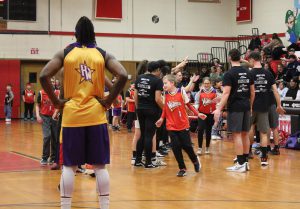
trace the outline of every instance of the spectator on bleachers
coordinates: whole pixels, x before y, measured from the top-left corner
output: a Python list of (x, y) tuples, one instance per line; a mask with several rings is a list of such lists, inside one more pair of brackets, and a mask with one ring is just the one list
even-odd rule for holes
[(248, 50), (249, 49), (252, 51), (254, 51), (254, 49), (261, 46), (261, 41), (258, 35), (254, 35), (256, 36), (253, 36), (248, 46)]
[(289, 97), (295, 100), (299, 89), (298, 83), (298, 79), (299, 78), (295, 77), (291, 79), (289, 83), (289, 88), (286, 94), (286, 97)]
[(268, 49), (272, 52), (272, 56), (273, 60), (279, 60), (284, 53), (282, 49), (284, 48), (283, 42), (282, 41), (279, 37), (277, 33), (273, 33), (271, 42), (263, 47), (265, 48), (263, 49)]
[(289, 88), (285, 87), (285, 82), (281, 80), (280, 80), (276, 83), (278, 83), (278, 87), (277, 89), (281, 99), (284, 99), (286, 96), (286, 92), (287, 94), (288, 89)]
[(267, 33), (262, 33), (261, 47), (263, 47), (270, 43), (271, 41), (266, 34)]
[(278, 63), (277, 72), (277, 78), (275, 79), (280, 80), (287, 81), (286, 78), (286, 68), (280, 63), (279, 65)]
[(200, 75), (199, 82), (202, 83), (203, 78), (208, 77), (210, 76), (210, 72), (207, 67), (202, 67), (201, 70)]
[(223, 79), (223, 69), (221, 65), (218, 65), (216, 69), (216, 74), (219, 76), (217, 77)]
[(266, 50), (261, 50), (261, 59), (262, 57), (261, 62), (263, 66), (266, 62), (267, 64), (267, 57)]
[(218, 76), (216, 66), (212, 66), (211, 68), (211, 72), (209, 77), (211, 81), (212, 80), (215, 80)]
[(300, 66), (298, 60), (297, 62), (297, 57), (294, 55), (290, 55), (289, 57), (289, 61), (290, 61), (288, 65), (287, 66), (286, 79), (288, 83), (293, 77), (298, 76), (299, 76), (300, 72)]

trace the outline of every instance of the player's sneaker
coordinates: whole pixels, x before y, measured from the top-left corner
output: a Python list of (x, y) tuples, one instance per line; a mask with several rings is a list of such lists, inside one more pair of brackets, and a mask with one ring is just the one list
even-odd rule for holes
[(268, 157), (263, 157), (265, 158), (261, 157), (261, 166), (268, 166), (269, 165), (268, 161)]
[(279, 148), (274, 148), (269, 152), (273, 155), (280, 155), (280, 153)]
[(153, 164), (157, 166), (165, 166), (168, 164), (166, 163), (157, 157), (153, 160), (152, 159), (152, 164)]
[(146, 164), (145, 167), (145, 169), (151, 169), (156, 168), (159, 166), (152, 164), (154, 163), (149, 163), (151, 164)]
[(48, 163), (46, 159), (41, 159), (40, 163), (42, 166), (46, 166)]
[(135, 163), (136, 159), (137, 158), (133, 157), (131, 159), (131, 165), (134, 165)]
[(198, 151), (196, 153), (199, 155), (203, 154), (202, 153), (202, 148), (198, 148)]
[(227, 171), (234, 172), (242, 173), (246, 172), (246, 163), (245, 163), (241, 165), (238, 163), (234, 164), (236, 165), (226, 168)]
[(197, 156), (197, 162), (194, 162), (194, 166), (195, 172), (199, 172), (201, 168), (201, 163), (199, 158)]
[(205, 154), (210, 154), (209, 148), (207, 146), (205, 149)]
[(177, 177), (183, 177), (187, 175), (186, 172), (186, 170), (182, 169), (177, 173)]

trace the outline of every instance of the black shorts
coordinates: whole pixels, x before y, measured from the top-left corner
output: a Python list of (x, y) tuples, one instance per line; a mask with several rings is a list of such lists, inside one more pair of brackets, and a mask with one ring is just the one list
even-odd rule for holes
[(250, 111), (245, 111), (247, 112), (228, 112), (227, 121), (228, 131), (231, 132), (248, 132), (250, 129), (250, 121), (251, 123)]

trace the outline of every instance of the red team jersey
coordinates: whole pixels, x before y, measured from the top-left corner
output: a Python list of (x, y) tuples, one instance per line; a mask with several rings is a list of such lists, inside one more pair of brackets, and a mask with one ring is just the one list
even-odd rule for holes
[[(135, 102), (128, 102), (127, 105), (127, 111), (130, 112), (135, 112)], [(129, 96), (130, 99), (134, 99), (134, 89), (133, 89), (129, 91), (130, 97)]]
[(212, 91), (207, 92), (206, 93), (204, 89), (201, 89), (199, 95), (199, 106), (198, 111), (205, 114), (212, 114), (213, 111), (216, 110), (216, 103), (213, 102), (213, 100), (217, 97), (216, 90), (214, 89), (210, 90)]
[(175, 131), (179, 131), (184, 130), (189, 128), (189, 121), (185, 106), (189, 102), (189, 98), (187, 97), (186, 92), (182, 89), (179, 88), (175, 94), (173, 95), (168, 92), (165, 93), (165, 100), (164, 111), (163, 115), (165, 115), (166, 119), (166, 126), (167, 130)]
[(117, 104), (115, 103), (113, 104), (113, 108), (121, 108), (122, 106), (122, 96), (120, 95), (118, 95), (117, 100), (116, 98)]
[(35, 92), (32, 90), (25, 89), (24, 91), (24, 95), (25, 103), (34, 103), (34, 100)]
[[(55, 110), (54, 106), (48, 96), (44, 90), (42, 90), (40, 91), (41, 99), (40, 105), (41, 105), (40, 113), (47, 116), (51, 116), (53, 115)], [(57, 97), (58, 98), (59, 98), (60, 92), (59, 90), (55, 90), (54, 92)]]

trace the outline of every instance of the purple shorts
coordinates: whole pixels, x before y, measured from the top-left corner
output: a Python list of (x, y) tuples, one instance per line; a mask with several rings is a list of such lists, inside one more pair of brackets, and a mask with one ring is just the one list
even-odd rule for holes
[(63, 165), (68, 166), (72, 166), (88, 164), (93, 165), (102, 165), (110, 163), (110, 152), (109, 137), (107, 128), (107, 124), (103, 124), (99, 125), (83, 127), (62, 127), (62, 136), (63, 144), (62, 142), (63, 156)]
[(121, 112), (122, 112), (121, 108), (113, 108), (112, 115), (113, 116), (121, 116)]

